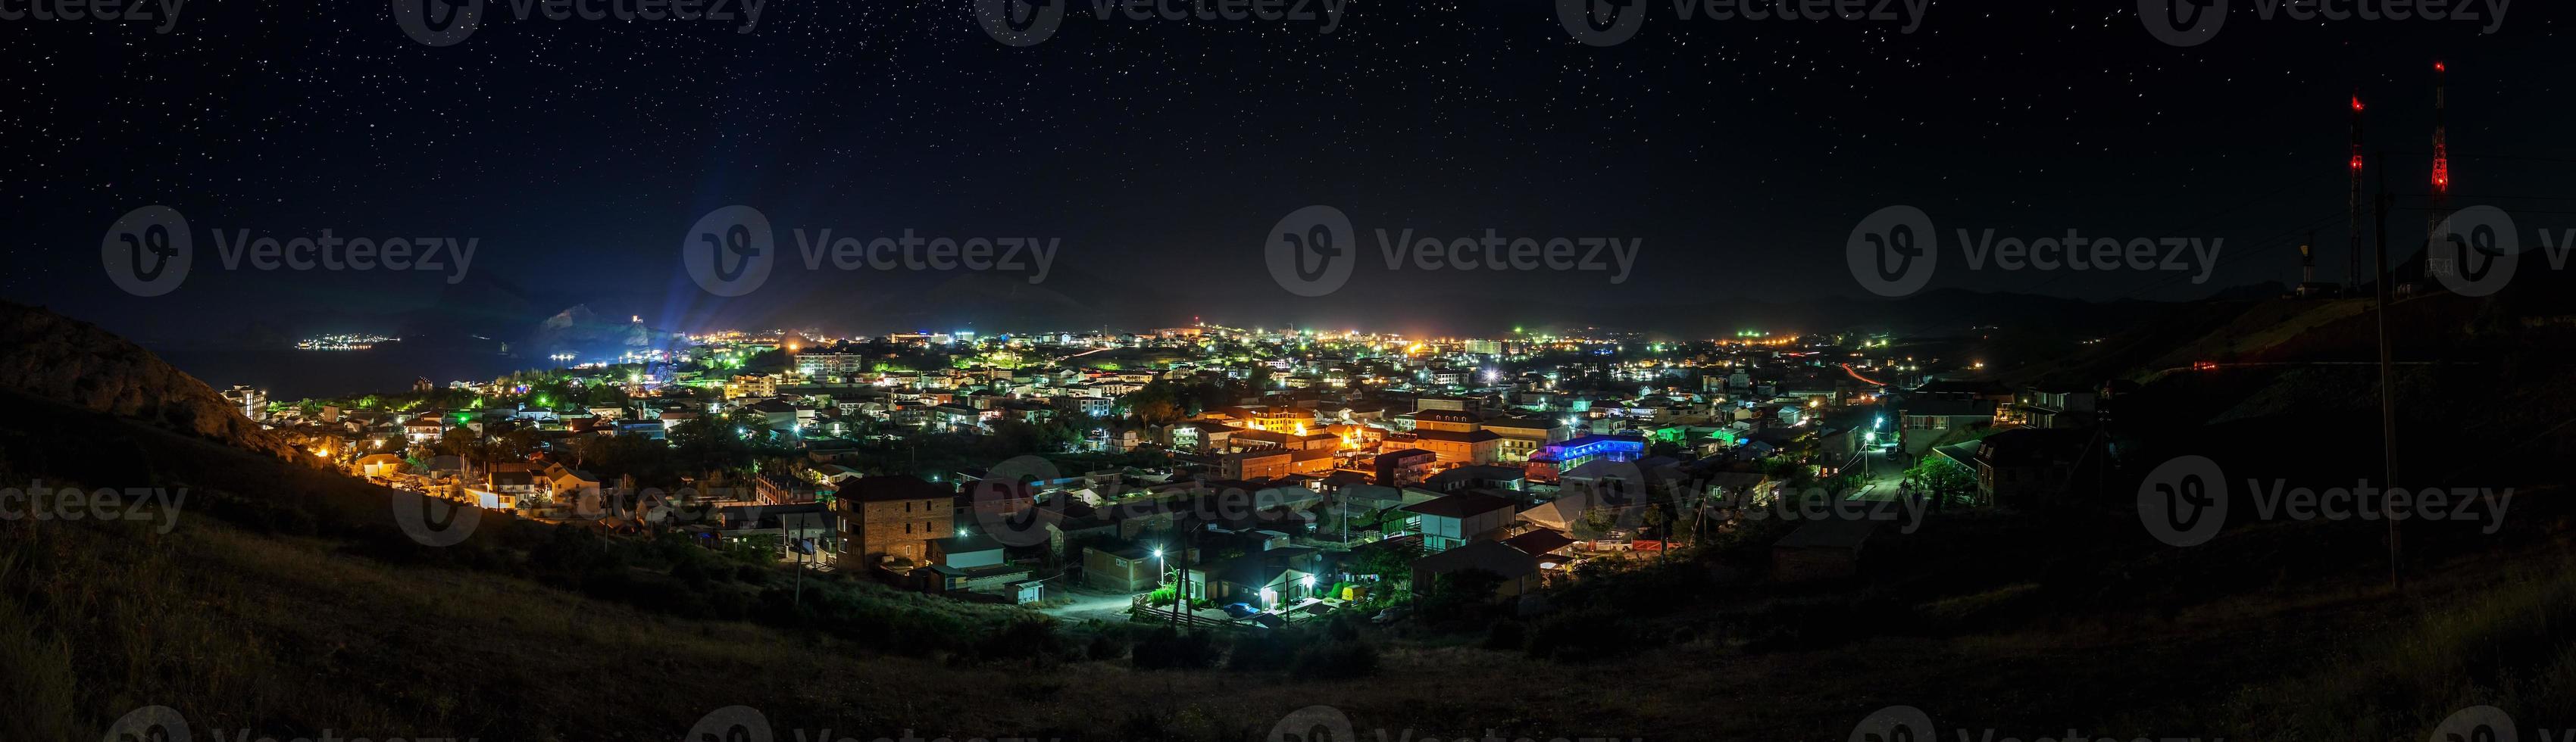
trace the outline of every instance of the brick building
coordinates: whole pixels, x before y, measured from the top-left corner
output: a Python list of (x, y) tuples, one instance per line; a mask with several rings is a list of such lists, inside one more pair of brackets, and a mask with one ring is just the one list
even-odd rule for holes
[(907, 475), (862, 478), (848, 481), (839, 492), (837, 504), (841, 511), (842, 547), (840, 558), (842, 569), (867, 569), (886, 556), (901, 556), (921, 565), (928, 560), (928, 541), (955, 536), (955, 495), (949, 488)]

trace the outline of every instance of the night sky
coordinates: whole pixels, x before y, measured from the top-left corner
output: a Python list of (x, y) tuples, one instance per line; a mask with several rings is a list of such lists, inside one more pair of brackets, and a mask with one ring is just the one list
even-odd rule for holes
[[(2243, 7), (2209, 44), (2176, 49), (2145, 31), (2134, 3), (1936, 2), (1910, 35), (1900, 22), (1679, 19), (1657, 0), (1635, 39), (1606, 49), (1575, 42), (1548, 1), (1353, 2), (1330, 34), (1316, 21), (1097, 21), (1080, 1), (1050, 39), (1023, 49), (996, 43), (966, 1), (769, 0), (751, 34), (737, 21), (522, 20), (495, 0), (470, 38), (439, 48), (406, 37), (386, 2), (193, 1), (166, 35), (141, 22), (0, 21), (0, 52), (13, 70), (0, 103), (0, 187), (12, 214), (0, 293), (150, 340), (233, 329), (252, 317), (291, 318), (292, 329), (345, 329), (440, 301), (448, 273), (222, 271), (208, 232), (473, 237), (480, 242), (466, 282), (503, 282), (547, 313), (576, 304), (673, 328), (808, 326), (859, 332), (911, 329), (998, 304), (1025, 304), (1070, 322), (1306, 324), (1461, 333), (1646, 307), (1867, 297), (1845, 265), (1844, 241), (1860, 218), (1891, 204), (1921, 206), (1938, 224), (2019, 234), (2208, 235), (2229, 240), (2214, 281), (2197, 287), (2162, 274), (1943, 273), (1932, 286), (2087, 298), (2187, 299), (2248, 282), (2296, 280), (2296, 238), (2319, 229), (2324, 278), (2341, 278), (2347, 95), (2356, 85), (2371, 106), (2371, 147), (2401, 153), (2390, 173), (2403, 208), (2420, 207), (2429, 149), (2433, 59), (2448, 60), (2457, 201), (2528, 209), (2525, 229), (2574, 227), (2564, 7), (2525, 0), (2488, 36), (2480, 23), (2265, 21)], [(1635, 271), (1620, 285), (1597, 273), (1386, 271), (1370, 237), (1348, 287), (1321, 299), (1289, 294), (1265, 270), (1262, 242), (1280, 217), (1314, 203), (1342, 208), (1364, 236), (1381, 227), (1433, 234), (1643, 238)], [(1051, 275), (1033, 288), (1020, 277), (803, 270), (790, 230), (1061, 238)], [(776, 226), (786, 259), (765, 287), (739, 299), (708, 296), (682, 270), (678, 243), (699, 215), (728, 204), (753, 204)], [(122, 293), (101, 268), (100, 239), (121, 214), (154, 203), (184, 212), (195, 236), (196, 268), (178, 291), (145, 299)], [(2421, 212), (2403, 212), (2399, 231), (2420, 234)]]

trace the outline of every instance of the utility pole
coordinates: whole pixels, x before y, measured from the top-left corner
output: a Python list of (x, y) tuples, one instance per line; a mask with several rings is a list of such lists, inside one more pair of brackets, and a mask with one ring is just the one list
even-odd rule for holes
[(1183, 607), (1188, 603), (1187, 586), (1187, 570), (1190, 545), (1195, 540), (1185, 538), (1179, 555), (1181, 564), (1175, 575), (1176, 592), (1172, 612), (1172, 625), (1176, 627), (1180, 626)]
[(2359, 287), (2363, 241), (2361, 226), (2361, 203), (2364, 169), (2364, 157), (2362, 146), (2364, 106), (2356, 89), (2351, 100), (2351, 144), (2349, 168), (2350, 189), (2348, 199), (2348, 294), (2356, 293)]
[[(2386, 521), (2390, 584), (2393, 590), (2402, 590), (2404, 586), (2401, 564), (2401, 535), (2398, 520), (2394, 517), (2396, 464), (2397, 460), (2395, 390), (2393, 375), (2393, 355), (2388, 315), (2391, 293), (2388, 259), (2387, 220), (2394, 201), (2387, 188), (2386, 171), (2383, 166), (2380, 175), (2380, 194), (2377, 201), (2377, 227), (2375, 231), (2375, 307), (2379, 358), (2384, 467), (2382, 517)], [(2383, 151), (2381, 158), (2384, 165), (2387, 157)]]
[(811, 551), (810, 547), (800, 544), (790, 546), (797, 556), (795, 563), (796, 579), (794, 593), (794, 605), (801, 607), (801, 586), (805, 568), (805, 556)]

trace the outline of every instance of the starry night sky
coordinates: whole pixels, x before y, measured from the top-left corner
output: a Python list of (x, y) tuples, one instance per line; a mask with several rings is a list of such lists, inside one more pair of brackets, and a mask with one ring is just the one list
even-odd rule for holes
[[(729, 203), (753, 204), (786, 229), (1061, 237), (1047, 295), (1142, 324), (1328, 322), (1469, 333), (1493, 327), (1423, 326), (1424, 317), (1477, 316), (1507, 327), (1565, 307), (1615, 317), (1621, 306), (1865, 297), (1845, 266), (1843, 242), (1857, 220), (1888, 204), (1922, 206), (1939, 225), (2026, 234), (2211, 235), (2229, 239), (2217, 280), (2198, 287), (2157, 274), (1944, 273), (1933, 286), (2089, 298), (2185, 299), (2260, 280), (2296, 281), (2296, 237), (2317, 228), (2326, 279), (2341, 278), (2347, 93), (2357, 86), (2371, 105), (2371, 148), (2395, 151), (2397, 193), (2423, 193), (2434, 58), (2448, 60), (2458, 201), (2532, 209), (2524, 227), (2576, 227), (2564, 9), (2525, 0), (2492, 36), (2470, 23), (2302, 23), (2240, 15), (2210, 44), (2173, 49), (2144, 31), (2133, 2), (1937, 2), (1911, 35), (1886, 22), (1680, 21), (1658, 0), (1637, 39), (1606, 49), (1575, 43), (1543, 1), (1354, 2), (1330, 35), (1311, 22), (1095, 21), (1082, 0), (1051, 40), (1007, 48), (981, 31), (966, 1), (770, 0), (754, 33), (720, 22), (521, 21), (496, 0), (471, 39), (436, 48), (406, 38), (385, 2), (192, 1), (168, 35), (137, 23), (0, 22), (0, 55), (13, 69), (0, 102), (0, 189), (12, 214), (1, 294), (146, 338), (238, 328), (244, 316), (359, 319), (431, 305), (448, 289), (441, 274), (244, 272), (216, 270), (207, 230), (480, 237), (471, 280), (501, 279), (552, 310), (579, 304), (676, 328), (812, 325), (870, 333), (920, 321), (888, 306), (1012, 281), (866, 272), (813, 275), (787, 269), (754, 295), (724, 301), (699, 292), (682, 270), (676, 246), (697, 216)], [(1264, 269), (1261, 244), (1273, 222), (1310, 203), (1341, 207), (1364, 234), (1383, 226), (1443, 234), (1642, 236), (1637, 272), (1620, 286), (1594, 274), (1387, 271), (1368, 253), (1342, 293), (1314, 300), (1284, 292)], [(100, 235), (124, 212), (152, 203), (177, 207), (197, 232), (197, 269), (178, 292), (145, 300), (119, 293), (99, 264)]]

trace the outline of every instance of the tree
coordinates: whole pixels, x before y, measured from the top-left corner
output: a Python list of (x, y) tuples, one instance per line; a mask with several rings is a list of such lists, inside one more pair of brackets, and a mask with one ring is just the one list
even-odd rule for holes
[(1358, 574), (1373, 574), (1389, 579), (1409, 579), (1412, 563), (1423, 555), (1421, 544), (1417, 541), (1378, 543), (1357, 551), (1358, 558), (1353, 571)]
[(1434, 579), (1431, 590), (1415, 606), (1424, 616), (1435, 619), (1448, 619), (1461, 618), (1484, 606), (1494, 598), (1496, 590), (1505, 580), (1501, 575), (1483, 569), (1469, 569), (1439, 575)]
[(1595, 507), (1585, 511), (1582, 517), (1582, 525), (1593, 534), (1603, 534), (1615, 529), (1616, 525), (1616, 519), (1610, 508), (1602, 507)]
[(1664, 527), (1670, 520), (1661, 503), (1650, 503), (1642, 507), (1641, 522), (1659, 538), (1669, 541), (1671, 536)]
[(1158, 380), (1147, 384), (1142, 388), (1122, 399), (1120, 403), (1131, 417), (1148, 424), (1163, 425), (1179, 421), (1188, 415), (1180, 388), (1168, 382)]
[(1977, 488), (1976, 480), (1961, 467), (1951, 464), (1938, 454), (1920, 457), (1904, 476), (1913, 486), (1921, 489), (1939, 505), (1955, 499), (1964, 504), (1970, 502)]

